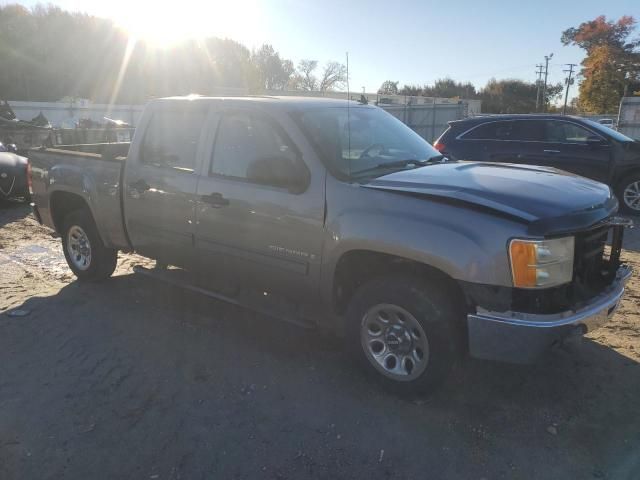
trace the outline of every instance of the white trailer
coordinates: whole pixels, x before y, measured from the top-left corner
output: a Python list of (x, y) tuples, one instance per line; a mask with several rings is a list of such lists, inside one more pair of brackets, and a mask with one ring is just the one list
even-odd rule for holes
[(620, 104), (618, 119), (618, 131), (631, 138), (638, 140), (640, 140), (640, 96), (636, 97), (624, 97)]

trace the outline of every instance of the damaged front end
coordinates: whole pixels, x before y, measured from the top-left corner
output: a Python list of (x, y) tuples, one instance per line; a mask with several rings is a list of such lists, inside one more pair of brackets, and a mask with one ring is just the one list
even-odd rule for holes
[(473, 310), (467, 317), (470, 353), (472, 357), (522, 363), (532, 363), (554, 343), (572, 334), (588, 332), (600, 326), (613, 316), (623, 295), (625, 286), (632, 273), (631, 266), (622, 264), (620, 259), (624, 229), (632, 226), (632, 221), (621, 217), (610, 217), (586, 230), (574, 233), (575, 245), (572, 282), (563, 285), (542, 289), (528, 289), (460, 283)]

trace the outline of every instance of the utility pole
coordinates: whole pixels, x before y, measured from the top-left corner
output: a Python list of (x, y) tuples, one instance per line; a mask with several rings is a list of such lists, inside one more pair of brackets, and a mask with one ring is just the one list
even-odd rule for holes
[(545, 63), (544, 80), (544, 84), (542, 96), (543, 108), (543, 112), (546, 112), (547, 108), (546, 90), (547, 90), (548, 68), (549, 60), (553, 57), (553, 53), (550, 54), (546, 56), (545, 57)]
[(536, 84), (537, 88), (536, 99), (536, 112), (540, 111), (539, 110), (540, 102), (540, 96), (542, 81), (543, 65), (539, 64), (537, 65), (536, 66), (536, 73), (537, 77)]
[(578, 64), (574, 64), (570, 63), (565, 65), (569, 67), (569, 69), (567, 70), (562, 70), (567, 73), (568, 73), (568, 76), (566, 80), (566, 86), (564, 104), (562, 114), (566, 116), (566, 111), (568, 98), (569, 88), (573, 81), (572, 78), (573, 70), (577, 65)]

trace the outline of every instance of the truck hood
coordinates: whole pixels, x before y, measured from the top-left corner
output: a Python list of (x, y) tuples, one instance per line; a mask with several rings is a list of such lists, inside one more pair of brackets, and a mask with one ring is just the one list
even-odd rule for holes
[(475, 162), (448, 162), (392, 173), (372, 180), (363, 187), (421, 196), (451, 203), (463, 204), (513, 218), (528, 224), (530, 233), (534, 235), (550, 235), (585, 229), (605, 219), (617, 210), (618, 202), (607, 185), (552, 168), (524, 165)]

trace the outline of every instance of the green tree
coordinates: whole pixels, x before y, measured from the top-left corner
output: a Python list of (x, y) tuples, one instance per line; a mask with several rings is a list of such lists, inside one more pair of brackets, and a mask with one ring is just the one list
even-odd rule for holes
[(580, 105), (586, 111), (596, 113), (605, 113), (617, 110), (621, 98), (630, 85), (638, 79), (640, 72), (640, 55), (637, 50), (640, 40), (630, 38), (637, 24), (632, 16), (624, 16), (616, 21), (607, 21), (606, 16), (600, 16), (595, 19), (581, 24), (577, 27), (569, 28), (562, 33), (561, 40), (564, 45), (576, 45), (584, 49), (587, 54), (582, 63), (583, 68), (581, 72), (583, 79), (579, 89), (580, 95)]
[(153, 97), (197, 93), (205, 95), (215, 93), (217, 87), (235, 87), (242, 91), (259, 92), (268, 86), (276, 89), (284, 87), (293, 70), (293, 63), (280, 57), (270, 46), (261, 47), (255, 58), (246, 47), (232, 40), (212, 37), (198, 40), (187, 40), (167, 48), (158, 48), (141, 41), (135, 42), (111, 21), (83, 14), (67, 12), (55, 6), (37, 6), (30, 10), (17, 4), (0, 7), (0, 96), (12, 100), (55, 101), (65, 97), (89, 98), (95, 102), (142, 103)]
[(259, 85), (260, 88), (266, 90), (284, 90), (288, 85), (291, 77), (295, 70), (293, 64), (290, 60), (281, 59), (279, 54), (270, 44), (264, 44), (256, 51), (251, 55), (251, 60), (257, 70)]
[[(537, 94), (537, 84), (515, 79), (509, 79), (501, 80), (491, 79), (483, 89), (479, 92), (479, 97), (482, 101), (482, 111), (488, 113), (531, 113), (535, 111)], [(551, 103), (560, 96), (564, 88), (562, 83), (547, 85), (546, 99), (548, 103)]]
[(477, 94), (475, 86), (469, 82), (458, 82), (450, 78), (442, 78), (435, 81), (433, 85), (426, 84), (422, 86), (410, 85), (406, 85), (398, 92), (403, 95), (418, 96), (444, 98), (450, 98), (457, 97), (470, 99), (471, 98), (477, 98)]
[(378, 90), (378, 94), (393, 95), (397, 95), (398, 93), (398, 86), (399, 82), (397, 81), (386, 80), (386, 81), (382, 83), (382, 84)]
[(466, 98), (472, 98), (476, 97), (476, 91), (474, 85), (469, 82), (464, 83), (460, 82), (457, 82), (450, 78), (443, 78), (435, 81), (433, 86), (423, 88), (423, 95), (428, 97), (451, 98), (455, 97)]

